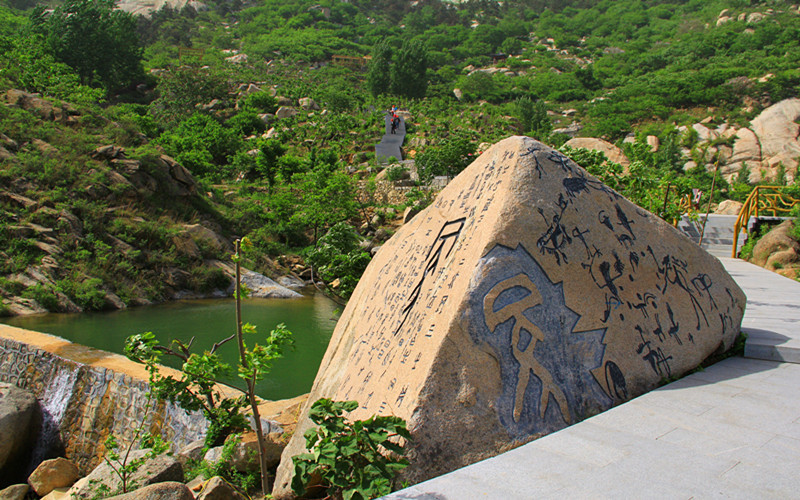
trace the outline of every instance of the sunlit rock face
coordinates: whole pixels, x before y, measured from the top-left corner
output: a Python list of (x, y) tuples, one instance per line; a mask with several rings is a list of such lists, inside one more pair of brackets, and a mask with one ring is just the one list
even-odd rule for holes
[[(560, 153), (526, 137), (511, 137), (493, 146), (448, 185), (431, 205), (399, 230), (376, 254), (338, 323), (305, 409), (319, 397), (360, 402), (350, 418), (362, 419), (374, 414), (397, 415), (407, 421), (413, 437), (406, 476), (412, 483), (456, 469), (577, 422), (637, 396), (693, 368), (711, 354), (732, 347), (745, 307), (745, 296), (717, 260), (659, 218), (627, 201)], [(274, 493), (279, 497), (288, 495), (292, 456), (302, 451), (308, 420), (304, 418), (284, 454)]]

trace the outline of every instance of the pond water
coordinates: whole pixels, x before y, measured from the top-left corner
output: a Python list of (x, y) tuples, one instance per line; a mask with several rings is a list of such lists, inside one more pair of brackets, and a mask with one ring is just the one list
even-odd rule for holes
[[(66, 314), (49, 314), (1, 319), (3, 323), (30, 330), (52, 334), (80, 344), (122, 354), (125, 338), (130, 335), (147, 331), (153, 332), (162, 345), (175, 338), (187, 342), (195, 336), (192, 353), (210, 349), (212, 345), (235, 332), (235, 304), (233, 299), (210, 299), (205, 300), (179, 301), (102, 313)], [(264, 398), (274, 400), (297, 396), (310, 390), (336, 323), (336, 313), (339, 306), (319, 293), (299, 299), (248, 299), (243, 302), (242, 313), (244, 322), (254, 324), (260, 333), (266, 334), (279, 323), (284, 323), (294, 335), (295, 346), (274, 362), (270, 374), (257, 385), (257, 393)], [(237, 343), (233, 339), (216, 351), (224, 360), (234, 366), (238, 361)], [(164, 357), (164, 364), (178, 368), (179, 361)], [(251, 345), (259, 341), (257, 335), (245, 340)], [(236, 386), (245, 386), (240, 380)]]

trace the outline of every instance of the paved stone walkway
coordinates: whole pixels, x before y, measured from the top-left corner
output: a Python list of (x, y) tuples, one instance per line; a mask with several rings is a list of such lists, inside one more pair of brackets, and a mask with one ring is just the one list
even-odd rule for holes
[(516, 499), (549, 498), (654, 498), (677, 499), (706, 498), (800, 498), (800, 306), (800, 283), (740, 260), (720, 259), (748, 297), (742, 330), (749, 334), (744, 357), (731, 358), (582, 422), (501, 455), (392, 494), (389, 499)]
[(402, 152), (401, 148), (405, 139), (406, 129), (404, 118), (400, 117), (400, 123), (395, 132), (395, 134), (391, 134), (391, 118), (388, 113), (385, 117), (385, 133), (382, 137), (381, 142), (376, 145), (375, 153), (377, 160), (386, 163), (391, 156), (398, 160), (402, 160)]

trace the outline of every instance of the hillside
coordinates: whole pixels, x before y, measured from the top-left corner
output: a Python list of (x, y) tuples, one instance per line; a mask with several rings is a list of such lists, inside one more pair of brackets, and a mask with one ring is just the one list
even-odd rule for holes
[[(641, 205), (670, 218), (677, 210), (676, 201), (696, 187), (709, 194), (715, 167), (722, 167), (712, 200), (742, 199), (756, 182), (794, 183), (800, 147), (790, 136), (800, 114), (795, 106), (800, 88), (800, 11), (782, 2), (704, 1), (472, 1), (466, 2), (312, 1), (210, 2), (177, 10), (165, 7), (146, 18), (114, 10), (106, 0), (68, 0), (50, 14), (22, 1), (0, 8), (0, 168), (2, 213), (0, 287), (6, 314), (45, 309), (75, 311), (133, 305), (222, 289), (227, 279), (214, 261), (227, 258), (231, 238), (247, 235), (255, 244), (252, 267), (277, 277), (310, 264), (345, 297), (369, 259), (368, 251), (390, 235), (405, 207), (425, 204), (432, 194), (425, 184), (435, 175), (455, 175), (490, 143), (522, 133), (558, 147), (575, 137), (603, 139), (602, 148), (619, 147), (618, 165), (581, 150), (570, 150), (578, 162)], [(422, 180), (414, 183), (401, 165), (384, 170), (373, 151), (383, 132), (384, 113), (398, 104), (408, 132), (404, 151)], [(344, 221), (360, 233), (346, 245), (326, 231)], [(73, 24), (80, 9), (94, 10), (101, 21), (90, 25)], [(773, 114), (780, 117), (779, 132), (761, 126)], [(661, 207), (666, 191), (672, 200), (666, 212)]]

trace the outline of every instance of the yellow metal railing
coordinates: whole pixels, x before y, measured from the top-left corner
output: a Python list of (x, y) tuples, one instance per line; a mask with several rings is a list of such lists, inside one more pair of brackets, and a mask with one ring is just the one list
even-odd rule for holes
[(800, 200), (793, 197), (782, 191), (784, 188), (781, 186), (756, 186), (745, 201), (736, 221), (734, 228), (732, 258), (736, 257), (737, 246), (739, 233), (743, 231), (747, 233), (748, 222), (751, 216), (758, 217), (767, 213), (774, 217), (782, 213), (789, 213), (794, 205), (800, 204)]

